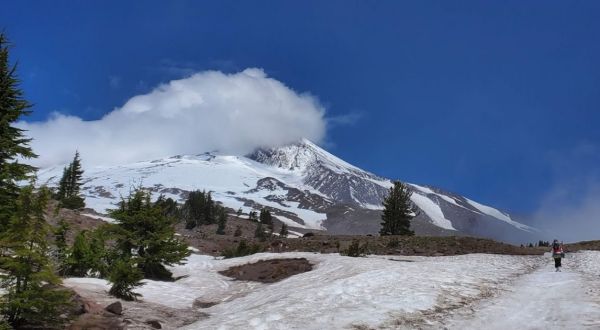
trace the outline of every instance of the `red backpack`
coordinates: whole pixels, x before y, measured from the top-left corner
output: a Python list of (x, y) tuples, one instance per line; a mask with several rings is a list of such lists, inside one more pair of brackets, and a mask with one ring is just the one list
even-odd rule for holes
[(553, 245), (553, 252), (554, 254), (558, 254), (562, 253), (562, 250), (560, 244), (556, 243), (554, 244)]

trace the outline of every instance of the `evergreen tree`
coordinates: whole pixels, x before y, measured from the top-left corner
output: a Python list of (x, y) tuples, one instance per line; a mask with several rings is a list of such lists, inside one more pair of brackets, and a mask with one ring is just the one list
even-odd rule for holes
[(226, 208), (220, 207), (218, 209), (218, 227), (216, 233), (216, 234), (221, 235), (225, 235), (225, 230), (227, 218), (227, 215), (225, 209)]
[(63, 173), (61, 178), (59, 182), (58, 190), (55, 196), (56, 200), (61, 201), (65, 199), (68, 183), (70, 170), (68, 166), (63, 168)]
[(73, 197), (79, 195), (82, 182), (83, 171), (81, 165), (80, 153), (77, 150), (70, 166), (71, 168), (71, 174), (69, 180), (70, 180), (69, 185), (71, 189), (70, 193)]
[(267, 233), (265, 233), (262, 223), (259, 222), (256, 228), (254, 237), (260, 240), (261, 241), (265, 241), (267, 237)]
[(107, 229), (111, 225), (107, 225), (94, 229), (89, 236), (90, 263), (90, 273), (94, 276), (102, 278), (106, 278), (109, 274), (109, 271), (112, 264), (118, 257), (117, 251), (113, 251), (106, 248), (107, 234)]
[(19, 162), (18, 159), (28, 159), (37, 157), (29, 146), (30, 139), (25, 136), (23, 130), (12, 125), (30, 113), (28, 109), (32, 106), (23, 98), (23, 93), (18, 86), (20, 82), (16, 75), (16, 65), (11, 66), (9, 62), (9, 44), (5, 36), (0, 31), (0, 232), (5, 229), (16, 209), (16, 203), (20, 189), (17, 182), (31, 179), (35, 171), (34, 167)]
[(114, 231), (116, 244), (122, 259), (127, 260), (134, 256), (137, 260), (137, 266), (146, 278), (162, 280), (172, 280), (172, 274), (165, 266), (180, 264), (190, 253), (185, 244), (175, 237), (174, 220), (165, 216), (162, 209), (151, 203), (149, 193), (136, 189), (128, 199), (121, 202), (120, 208), (110, 212), (111, 217), (118, 221)]
[(270, 233), (272, 233), (274, 228), (273, 220), (271, 214), (269, 210), (265, 208), (263, 208), (262, 210), (261, 208), (260, 217), (259, 215), (260, 222), (266, 226)]
[(62, 207), (70, 209), (79, 209), (85, 207), (84, 198), (80, 196), (80, 188), (82, 184), (81, 180), (82, 180), (83, 171), (81, 167), (81, 160), (78, 152), (76, 152), (73, 160), (63, 171), (63, 175), (59, 183), (58, 191), (56, 197), (60, 202)]
[(284, 238), (288, 236), (289, 232), (288, 231), (288, 226), (284, 223), (283, 222), (280, 232), (280, 237), (284, 237)]
[(203, 191), (194, 191), (189, 194), (187, 199), (182, 208), (182, 215), (186, 222), (186, 229), (192, 229), (199, 225), (210, 224), (214, 224), (217, 220), (215, 214), (215, 210), (217, 206), (212, 199), (211, 194)]
[(73, 246), (70, 254), (67, 260), (67, 265), (65, 273), (66, 276), (82, 277), (86, 277), (92, 268), (93, 266), (93, 257), (87, 233), (84, 229), (75, 236)]
[(215, 206), (210, 192), (208, 192), (205, 196), (205, 203), (204, 208), (205, 206), (204, 215), (204, 220), (202, 224), (213, 224), (216, 222), (216, 218), (214, 212)]
[(51, 328), (63, 322), (59, 316), (69, 303), (70, 294), (63, 290), (59, 289), (60, 279), (53, 271), (47, 239), (50, 229), (44, 217), (50, 193), (48, 189), (44, 187), (36, 191), (31, 185), (21, 189), (15, 204), (15, 211), (4, 231), (0, 235), (0, 287), (5, 291), (0, 302), (0, 310), (5, 320), (15, 328), (32, 327)]
[(59, 274), (64, 275), (67, 265), (67, 259), (69, 255), (69, 248), (67, 242), (67, 234), (69, 230), (69, 226), (67, 222), (63, 219), (61, 219), (58, 224), (58, 227), (54, 231), (55, 242), (56, 248), (56, 259), (57, 261)]
[(155, 203), (156, 206), (160, 207), (163, 211), (164, 215), (168, 217), (172, 217), (176, 218), (178, 215), (178, 206), (176, 201), (171, 198), (167, 198), (165, 199), (164, 195), (161, 194)]
[(395, 180), (393, 187), (391, 187), (388, 196), (384, 198), (383, 204), (384, 208), (382, 216), (382, 227), (380, 231), (380, 235), (414, 235), (414, 232), (410, 230), (410, 222), (414, 215), (413, 206), (410, 198), (412, 193), (405, 184)]
[(114, 264), (108, 278), (112, 285), (109, 291), (109, 294), (121, 299), (129, 301), (136, 300), (140, 295), (132, 291), (137, 287), (143, 285), (141, 281), (144, 277), (143, 273), (135, 264), (133, 259), (118, 259)]
[(258, 216), (256, 211), (250, 211), (249, 213), (249, 217), (248, 219), (253, 222), (258, 222)]

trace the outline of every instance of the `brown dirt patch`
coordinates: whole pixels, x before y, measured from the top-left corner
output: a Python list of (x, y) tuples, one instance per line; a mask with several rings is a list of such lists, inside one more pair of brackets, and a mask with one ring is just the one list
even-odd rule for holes
[[(600, 250), (600, 240), (596, 240), (592, 241), (585, 241), (574, 243), (565, 244), (565, 251), (568, 252), (575, 252), (581, 250), (596, 250), (596, 251)], [(548, 251), (551, 247), (547, 247), (544, 251)]]
[(263, 283), (272, 283), (280, 281), (291, 276), (312, 270), (312, 265), (304, 258), (293, 258), (289, 259), (283, 259), (261, 260), (254, 263), (237, 266), (232, 267), (218, 273), (238, 280), (262, 282)]

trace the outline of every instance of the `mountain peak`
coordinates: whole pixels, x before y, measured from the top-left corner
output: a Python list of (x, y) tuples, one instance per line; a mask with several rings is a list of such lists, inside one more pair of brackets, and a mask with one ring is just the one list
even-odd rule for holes
[(278, 147), (258, 149), (248, 157), (258, 162), (288, 170), (302, 172), (314, 166), (324, 166), (337, 173), (346, 172), (354, 172), (367, 173), (362, 170), (337, 157), (325, 150), (306, 138), (303, 138), (296, 142)]

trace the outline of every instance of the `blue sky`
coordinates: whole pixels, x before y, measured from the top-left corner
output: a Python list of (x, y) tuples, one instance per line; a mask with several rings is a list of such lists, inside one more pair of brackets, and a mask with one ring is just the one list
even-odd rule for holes
[(382, 176), (437, 186), (516, 213), (533, 213), (551, 190), (597, 179), (600, 156), (600, 2), (594, 1), (264, 1), (253, 2), (145, 1), (14, 1), (5, 3), (0, 14), (0, 25), (15, 44), (11, 56), (19, 61), (19, 72), (27, 98), (36, 105), (29, 121), (44, 121), (53, 110), (95, 121), (134, 96), (150, 92), (156, 85), (209, 69), (233, 74), (249, 67), (263, 68), (266, 74), (298, 92), (311, 92), (325, 107), (330, 120), (325, 145), (333, 153), (358, 166)]

